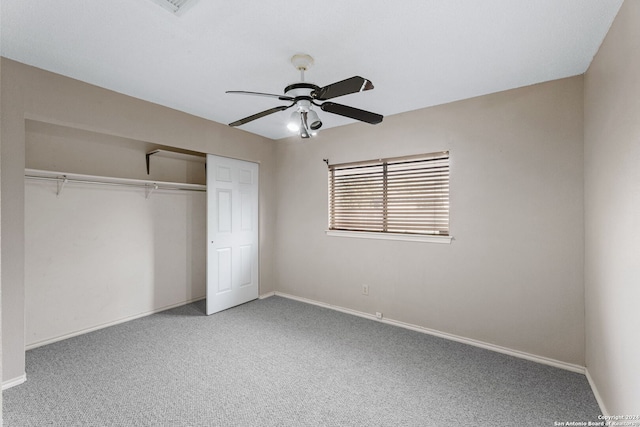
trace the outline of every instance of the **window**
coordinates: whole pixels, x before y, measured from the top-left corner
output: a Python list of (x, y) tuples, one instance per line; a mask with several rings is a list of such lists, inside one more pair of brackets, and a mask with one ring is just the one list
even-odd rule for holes
[(342, 164), (329, 165), (329, 231), (334, 230), (392, 234), (440, 236), (449, 236), (449, 152), (439, 152), (429, 154)]

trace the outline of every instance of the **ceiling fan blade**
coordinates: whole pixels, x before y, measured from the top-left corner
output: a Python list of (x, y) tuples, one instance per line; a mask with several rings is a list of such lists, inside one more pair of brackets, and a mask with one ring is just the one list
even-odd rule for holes
[(319, 107), (324, 111), (347, 117), (371, 124), (377, 124), (383, 121), (383, 117), (382, 115), (359, 109), (331, 102), (325, 102)]
[(285, 101), (294, 101), (294, 98), (289, 96), (273, 94), (245, 91), (227, 91), (224, 93), (231, 94), (236, 94), (247, 95), (260, 96), (274, 98)]
[(234, 127), (239, 126), (260, 118), (277, 112), (285, 110), (296, 104), (293, 104), (289, 106), (280, 106), (269, 109), (255, 114), (239, 120), (229, 124), (229, 126)]
[(349, 94), (373, 89), (374, 87), (371, 81), (359, 76), (356, 76), (325, 86), (311, 93), (312, 97), (319, 100), (327, 100)]

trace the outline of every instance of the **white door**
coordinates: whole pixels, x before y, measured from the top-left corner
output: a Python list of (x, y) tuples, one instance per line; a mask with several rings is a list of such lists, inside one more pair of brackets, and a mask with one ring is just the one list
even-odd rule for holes
[(239, 160), (211, 155), (207, 155), (207, 229), (208, 239), (207, 262), (207, 314), (212, 314), (249, 301), (258, 298), (258, 164)]

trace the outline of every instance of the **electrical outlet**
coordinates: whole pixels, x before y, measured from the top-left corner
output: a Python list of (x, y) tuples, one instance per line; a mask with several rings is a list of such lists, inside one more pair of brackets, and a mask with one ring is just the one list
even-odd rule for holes
[(376, 318), (381, 319), (383, 318), (383, 314), (380, 312), (376, 312)]
[(362, 294), (365, 295), (369, 295), (369, 285), (364, 284), (366, 285), (362, 285)]

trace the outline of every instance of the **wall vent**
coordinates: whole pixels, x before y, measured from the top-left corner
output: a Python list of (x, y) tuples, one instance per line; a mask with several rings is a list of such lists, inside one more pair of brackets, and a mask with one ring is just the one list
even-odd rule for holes
[(163, 7), (173, 13), (177, 15), (182, 13), (189, 7), (193, 5), (197, 0), (150, 0), (153, 2)]

